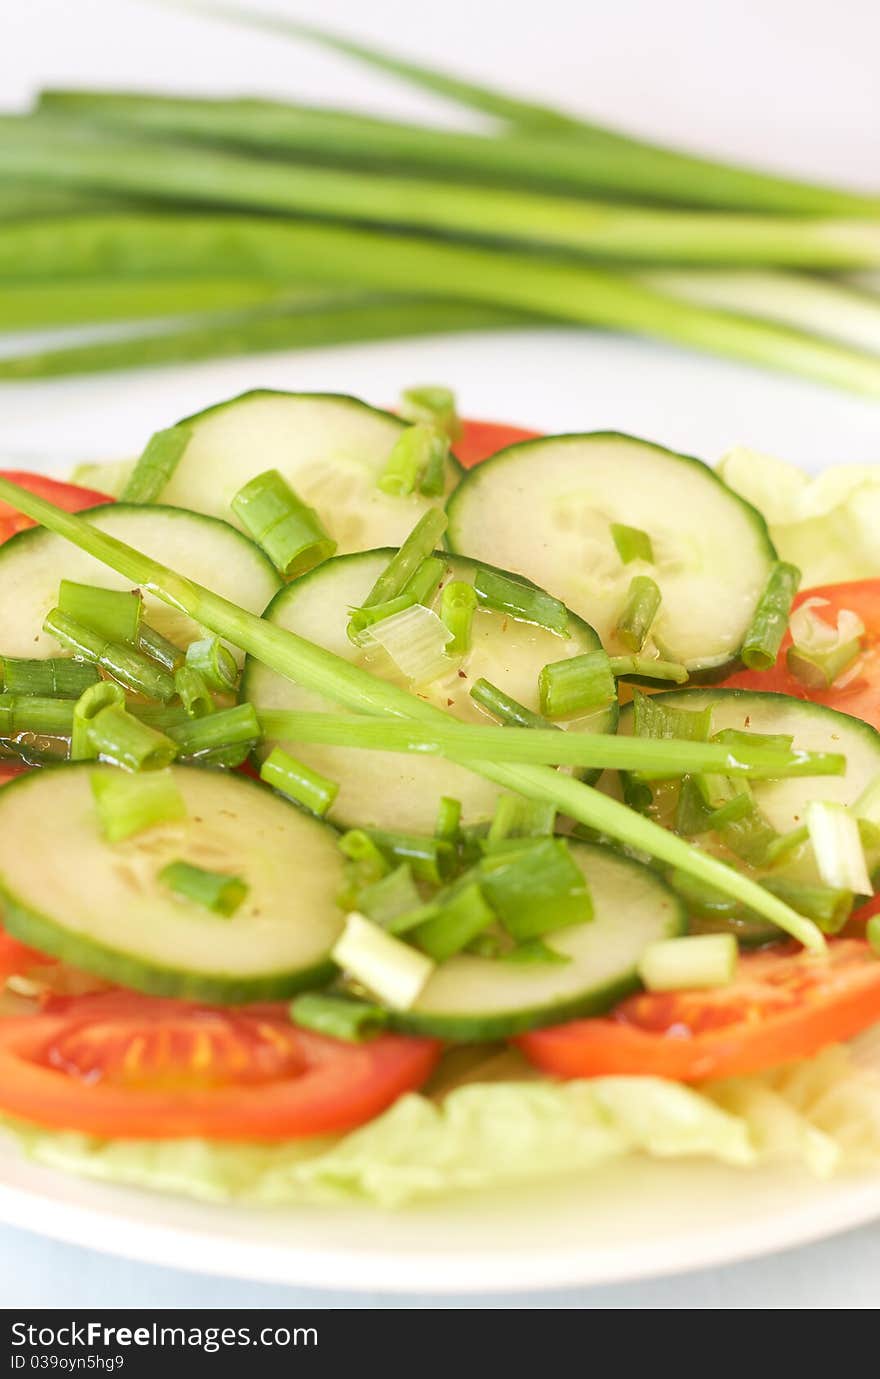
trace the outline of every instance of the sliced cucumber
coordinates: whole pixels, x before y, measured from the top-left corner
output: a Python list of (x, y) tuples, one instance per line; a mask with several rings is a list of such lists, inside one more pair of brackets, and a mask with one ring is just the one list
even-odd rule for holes
[(398, 1028), (457, 1040), (485, 1040), (504, 1037), (579, 1016), (600, 1014), (639, 986), (636, 966), (646, 944), (684, 932), (685, 918), (682, 904), (653, 870), (602, 847), (573, 842), (571, 852), (589, 881), (595, 911), (593, 921), (548, 934), (546, 942), (569, 962), (522, 964), (461, 954), (443, 963), (433, 974), (413, 1008), (393, 1018)]
[[(341, 785), (329, 817), (336, 822), (431, 833), (441, 795), (461, 799), (465, 823), (490, 818), (498, 795), (497, 788), (465, 769), (438, 758), (289, 743), (284, 747), (311, 767)], [(489, 611), (479, 610), (474, 614), (472, 650), (462, 665), (454, 667), (448, 676), (420, 690), (420, 695), (458, 719), (486, 724), (487, 718), (471, 699), (468, 691), (476, 678), (485, 677), (532, 710), (538, 709), (538, 674), (545, 663), (597, 648), (597, 635), (582, 619), (570, 618), (571, 637), (566, 640), (544, 629)], [(265, 612), (267, 619), (387, 678), (405, 684), (384, 652), (360, 650), (347, 638), (348, 609), (361, 604), (393, 552), (386, 550), (334, 558), (283, 589)], [(241, 694), (261, 709), (290, 709), (339, 712), (338, 707), (248, 658)], [(447, 556), (443, 585), (451, 578), (472, 583), (478, 565), (459, 557)], [(614, 732), (617, 705), (567, 726)]]
[[(259, 614), (280, 587), (280, 580), (267, 558), (251, 541), (225, 522), (173, 507), (151, 507), (117, 504), (94, 508), (82, 515), (97, 527)], [(130, 583), (67, 541), (43, 528), (34, 528), (20, 533), (0, 547), (0, 654), (13, 657), (48, 657), (63, 654), (56, 640), (41, 629), (47, 612), (57, 604), (60, 580), (66, 579), (105, 588), (130, 589)], [(147, 594), (144, 611), (150, 624), (176, 644), (185, 647), (201, 633), (192, 619)]]
[[(0, 795), (0, 882), (5, 928), (19, 939), (86, 971), (141, 992), (230, 1003), (280, 998), (329, 978), (334, 969), (328, 954), (341, 930), (343, 917), (335, 900), (342, 880), (341, 856), (332, 830), (241, 775), (182, 767), (170, 768), (188, 810), (185, 821), (151, 828), (120, 843), (107, 844), (99, 831), (89, 776), (115, 768), (76, 764), (36, 771), (20, 778)], [(249, 893), (232, 919), (176, 898), (156, 878), (164, 865), (177, 859), (242, 877)], [(33, 839), (47, 839), (35, 860)]]
[[(791, 735), (795, 748), (842, 753), (846, 756), (846, 771), (842, 776), (804, 777), (751, 782), (755, 802), (778, 833), (786, 833), (804, 823), (806, 805), (813, 799), (834, 800), (851, 805), (870, 782), (880, 776), (880, 733), (866, 722), (830, 708), (777, 693), (734, 689), (690, 689), (668, 691), (655, 696), (658, 702), (694, 711), (712, 705), (712, 731), (730, 728), (758, 733)], [(648, 812), (659, 822), (670, 826), (678, 785), (658, 783), (653, 787), (654, 801)], [(805, 848), (785, 859), (785, 875), (793, 879), (818, 880), (810, 848)], [(621, 708), (619, 732), (631, 734), (634, 714), (631, 703)], [(712, 833), (689, 840), (718, 852)], [(615, 793), (617, 784), (611, 772), (602, 779), (603, 788)]]
[(116, 498), (120, 497), (131, 476), (137, 461), (129, 458), (114, 461), (88, 462), (77, 465), (70, 477), (70, 483), (93, 489), (110, 497)]
[[(346, 395), (253, 391), (179, 422), (183, 435), (181, 448), (168, 473), (168, 450), (155, 462), (147, 450), (135, 469), (124, 496), (137, 501), (158, 501), (233, 520), (229, 504), (241, 488), (256, 475), (272, 467), (280, 471), (301, 498), (314, 507), (342, 553), (400, 544), (426, 508), (442, 503), (442, 498), (386, 496), (376, 484), (393, 446), (408, 423)], [(446, 492), (454, 486), (460, 474), (456, 461), (449, 459)]]
[[(657, 649), (665, 658), (685, 664), (695, 678), (719, 679), (738, 657), (744, 635), (776, 554), (763, 519), (700, 461), (622, 434), (599, 433), (544, 438), (511, 446), (467, 474), (448, 503), (448, 543), (454, 551), (509, 568), (534, 580), (595, 626), (608, 650), (615, 654), (626, 651), (615, 637), (615, 627), (633, 574), (650, 574), (661, 588), (662, 602), (652, 633)], [(623, 563), (612, 536), (611, 523), (632, 526), (650, 535), (654, 560)]]

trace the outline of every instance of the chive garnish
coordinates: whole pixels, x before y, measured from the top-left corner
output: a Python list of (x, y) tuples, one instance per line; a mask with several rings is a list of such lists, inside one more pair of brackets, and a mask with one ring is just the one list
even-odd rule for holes
[(408, 931), (408, 938), (437, 963), (442, 963), (465, 948), (495, 920), (495, 914), (480, 885), (475, 881), (459, 888), (443, 903), (432, 917)]
[(773, 567), (755, 609), (744, 639), (741, 654), (742, 661), (750, 670), (767, 671), (774, 665), (786, 630), (793, 600), (800, 582), (801, 574), (798, 568), (786, 562), (777, 562)]
[(509, 577), (487, 566), (478, 566), (474, 575), (473, 586), (480, 606), (502, 613), (517, 620), (525, 621), (542, 627), (561, 636), (568, 636), (568, 611), (562, 602), (539, 588)]
[(605, 651), (599, 648), (575, 657), (549, 663), (540, 670), (538, 685), (541, 710), (547, 719), (554, 720), (582, 716), (603, 710), (617, 700), (617, 688), (610, 659)]
[(93, 664), (67, 658), (23, 659), (5, 657), (0, 660), (0, 672), (5, 692), (13, 695), (68, 699), (76, 699), (90, 686), (99, 680), (99, 673)]
[(224, 918), (232, 917), (246, 898), (248, 886), (242, 879), (236, 876), (209, 870), (182, 860), (176, 860), (163, 867), (159, 873), (159, 880), (179, 898), (192, 902)]
[(403, 593), (408, 583), (424, 559), (431, 555), (446, 528), (447, 522), (446, 514), (439, 509), (433, 508), (424, 513), (378, 578), (364, 601), (363, 607), (367, 608), (396, 598)]
[(638, 559), (653, 563), (654, 557), (650, 536), (643, 530), (624, 524), (611, 522), (610, 527), (612, 538), (622, 562), (626, 564)]
[(111, 681), (101, 681), (85, 689), (74, 707), (71, 734), (70, 759), (75, 760), (97, 759), (98, 749), (91, 735), (91, 729), (94, 718), (104, 709), (111, 706), (125, 707), (125, 696), (121, 686)]
[(467, 655), (471, 649), (473, 616), (477, 605), (477, 595), (472, 585), (463, 581), (451, 581), (442, 590), (440, 615), (452, 637), (447, 646), (447, 654), (454, 658), (461, 658)]
[(100, 758), (133, 772), (153, 770), (166, 766), (178, 756), (178, 744), (169, 737), (134, 717), (121, 704), (111, 704), (98, 711), (90, 721), (88, 729), (90, 742)]
[(638, 575), (633, 578), (629, 586), (626, 599), (615, 629), (617, 637), (630, 652), (640, 653), (647, 639), (661, 603), (661, 592), (655, 580), (643, 575)]
[(507, 932), (519, 943), (571, 925), (589, 921), (593, 916), (592, 902), (585, 877), (570, 855), (566, 842), (558, 837), (525, 841), (521, 847), (490, 854), (480, 864), (481, 881), (487, 898)]
[(140, 651), (172, 673), (179, 669), (185, 662), (185, 652), (152, 627), (142, 621), (139, 626), (137, 646)]
[(220, 710), (200, 718), (196, 718), (167, 727), (168, 736), (177, 744), (181, 757), (199, 758), (203, 763), (213, 753), (231, 750), (231, 757), (223, 764), (238, 763), (244, 760), (261, 736), (260, 726), (253, 706), (246, 702), (224, 710)]
[(218, 637), (209, 637), (191, 643), (186, 652), (186, 665), (200, 674), (208, 688), (220, 693), (230, 693), (237, 687), (239, 673), (238, 666), (233, 655)]
[(334, 554), (337, 544), (328, 534), (317, 513), (300, 498), (277, 470), (271, 469), (254, 477), (232, 498), (231, 509), (246, 531), (262, 548), (280, 573), (285, 577), (294, 578), (306, 572)]
[(472, 700), (505, 727), (514, 727), (532, 729), (552, 730), (555, 726), (545, 718), (526, 707), (481, 676), (474, 682), (469, 692)]
[(406, 584), (402, 596), (410, 596), (414, 603), (430, 607), (437, 592), (447, 564), (441, 557), (429, 556), (422, 561)]
[(122, 771), (98, 770), (90, 774), (90, 784), (102, 833), (109, 842), (117, 842), (156, 825), (176, 822), (186, 817), (186, 806), (172, 774), (166, 770), (157, 770), (134, 775)]
[(142, 599), (139, 592), (121, 591), (86, 585), (62, 579), (59, 588), (58, 607), (62, 613), (112, 643), (126, 643), (137, 646), (142, 607)]
[(341, 995), (332, 995), (320, 992), (306, 992), (295, 998), (289, 1006), (290, 1019), (297, 1025), (329, 1037), (356, 1043), (365, 1041), (379, 1033), (388, 1023), (388, 1013), (380, 1006)]
[(176, 694), (173, 677), (133, 647), (108, 641), (99, 633), (95, 632), (55, 608), (48, 613), (43, 624), (44, 630), (76, 655), (99, 667), (132, 692), (165, 702), (170, 701)]
[(320, 817), (326, 814), (338, 794), (339, 784), (325, 777), (294, 758), (279, 747), (275, 747), (262, 764), (260, 770), (260, 778), (275, 789), (302, 805), (312, 813)]
[(200, 718), (214, 711), (215, 705), (207, 684), (202, 674), (192, 666), (184, 664), (174, 672), (175, 685), (177, 693), (188, 716), (194, 718)]

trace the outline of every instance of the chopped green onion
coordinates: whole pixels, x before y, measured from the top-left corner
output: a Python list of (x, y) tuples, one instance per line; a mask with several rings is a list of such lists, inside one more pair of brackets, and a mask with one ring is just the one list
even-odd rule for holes
[(11, 738), (25, 734), (67, 737), (71, 734), (74, 710), (74, 701), (46, 697), (0, 694), (0, 737)]
[(61, 579), (57, 606), (63, 614), (103, 637), (107, 642), (137, 644), (142, 608), (142, 598), (138, 591), (119, 591), (86, 585)]
[(553, 720), (577, 717), (602, 710), (617, 700), (617, 688), (609, 656), (600, 648), (574, 657), (549, 663), (540, 670), (538, 682), (541, 712), (548, 719)]
[(415, 883), (409, 863), (403, 862), (398, 867), (361, 888), (357, 895), (358, 910), (369, 919), (386, 927), (390, 927), (394, 921), (417, 910), (423, 902)]
[(401, 396), (400, 411), (401, 415), (412, 422), (430, 425), (454, 442), (460, 436), (461, 426), (457, 413), (456, 402), (454, 392), (445, 386), (426, 385), (405, 389)]
[(277, 470), (270, 469), (254, 477), (232, 498), (231, 509), (248, 534), (263, 549), (278, 571), (285, 577), (294, 578), (308, 571), (334, 554), (337, 544), (328, 534), (315, 510), (303, 502)]
[(419, 492), (426, 497), (441, 497), (446, 489), (447, 467), (450, 448), (449, 439), (443, 435), (435, 438), (429, 450), (427, 459), (419, 485)]
[(114, 705), (123, 708), (125, 704), (125, 696), (122, 687), (113, 681), (100, 681), (86, 689), (74, 705), (71, 733), (70, 759), (75, 760), (97, 759), (98, 750), (91, 736), (91, 726), (96, 715), (106, 708)]
[(176, 690), (189, 717), (200, 718), (214, 711), (214, 702), (203, 675), (191, 666), (184, 664), (174, 672)]
[(710, 741), (720, 743), (729, 747), (735, 751), (742, 749), (746, 751), (753, 747), (763, 746), (784, 751), (792, 749), (794, 739), (792, 735), (784, 734), (767, 734), (726, 728), (713, 733)]
[(614, 677), (635, 676), (661, 681), (669, 681), (679, 684), (687, 683), (689, 672), (683, 664), (649, 656), (634, 655), (610, 657), (610, 665)]
[(855, 612), (846, 608), (839, 610), (834, 628), (813, 610), (828, 605), (828, 600), (818, 597), (810, 597), (805, 600), (791, 616), (790, 625), (793, 642), (787, 653), (787, 665), (791, 673), (809, 689), (828, 689), (857, 660), (863, 648), (864, 624)]
[(172, 774), (166, 769), (135, 775), (120, 771), (107, 771), (95, 770), (90, 774), (90, 784), (102, 832), (108, 842), (118, 842), (134, 834), (158, 825), (177, 822), (186, 818), (186, 806)]
[(878, 956), (880, 956), (880, 913), (870, 917), (866, 926), (866, 937), (871, 947)]
[[(761, 944), (778, 940), (782, 930), (760, 917), (746, 906), (711, 886), (678, 869), (674, 869), (665, 876), (668, 882), (686, 904), (692, 932), (731, 932), (744, 944)], [(760, 883), (766, 886), (766, 878)]]
[(403, 593), (408, 583), (424, 559), (431, 555), (447, 527), (447, 516), (441, 509), (432, 508), (425, 512), (377, 579), (364, 602), (363, 608), (387, 602)]
[(556, 809), (546, 802), (530, 800), (522, 796), (506, 794), (499, 797), (487, 837), (487, 845), (489, 849), (509, 839), (518, 839), (552, 835), (555, 829)]
[(238, 666), (234, 656), (218, 637), (210, 637), (192, 642), (186, 651), (186, 664), (201, 675), (210, 689), (222, 693), (229, 693), (236, 688), (239, 676)]
[(642, 650), (661, 604), (661, 592), (655, 580), (643, 575), (634, 576), (630, 583), (626, 599), (615, 629), (617, 638), (634, 654)]
[(188, 446), (192, 432), (184, 423), (154, 433), (122, 493), (122, 500), (128, 503), (149, 503), (155, 501), (171, 478), (183, 453)]
[(168, 735), (177, 744), (181, 757), (194, 757), (204, 760), (210, 754), (219, 750), (234, 749), (231, 757), (239, 763), (245, 759), (252, 747), (261, 738), (261, 729), (253, 706), (247, 702), (215, 712), (202, 718), (196, 718), (168, 727)]
[(211, 871), (182, 860), (176, 860), (163, 867), (159, 873), (159, 880), (181, 899), (188, 900), (225, 918), (231, 918), (240, 907), (248, 892), (248, 885), (240, 878), (230, 874)]
[(824, 934), (831, 935), (837, 934), (848, 921), (855, 900), (851, 890), (814, 884), (782, 876), (767, 876), (761, 878), (761, 884), (770, 892), (794, 907), (799, 912), (815, 922)]
[(506, 727), (512, 727), (547, 730), (556, 728), (547, 719), (529, 709), (484, 678), (480, 677), (474, 683), (469, 692), (474, 702)]
[(790, 646), (786, 654), (787, 669), (806, 687), (812, 690), (824, 690), (830, 688), (838, 678), (856, 662), (862, 653), (863, 647), (860, 638), (825, 652), (809, 652), (794, 645)]
[(557, 951), (541, 939), (535, 938), (518, 944), (505, 952), (501, 952), (496, 955), (501, 961), (517, 964), (536, 964), (565, 965), (571, 961), (570, 956)]
[(78, 699), (85, 689), (97, 682), (100, 677), (94, 665), (69, 658), (53, 658), (36, 660), (5, 657), (0, 659), (4, 689), (9, 694), (67, 699)]
[(56, 608), (48, 613), (43, 624), (44, 630), (76, 655), (98, 666), (132, 692), (165, 702), (170, 701), (176, 694), (173, 678), (163, 669), (157, 666), (133, 647), (106, 641), (104, 637), (79, 623)]
[(389, 496), (410, 496), (418, 486), (424, 494), (426, 483), (430, 493), (436, 496), (442, 493), (445, 487), (445, 467), (449, 449), (449, 440), (430, 425), (418, 424), (406, 428), (399, 436), (377, 481), (378, 488)]
[(654, 555), (650, 536), (643, 530), (619, 523), (611, 523), (610, 527), (612, 538), (622, 562), (626, 564), (638, 559), (648, 562), (654, 562)]
[(438, 589), (446, 567), (446, 562), (438, 557), (430, 556), (423, 560), (405, 586), (404, 593), (412, 598), (414, 603), (430, 608)]
[(808, 827), (804, 824), (779, 835), (768, 843), (764, 861), (765, 865), (772, 865), (807, 843), (809, 839)]
[(383, 603), (351, 609), (347, 629), (347, 635), (354, 644), (360, 646), (364, 644), (364, 633), (373, 625), (414, 606), (417, 601), (413, 594), (405, 592)]
[(172, 674), (185, 664), (185, 652), (152, 627), (142, 621), (139, 628), (137, 643), (138, 649), (152, 660), (156, 661)]
[(742, 661), (749, 670), (768, 671), (775, 663), (787, 626), (792, 603), (800, 582), (801, 574), (798, 568), (785, 562), (777, 562), (772, 569), (754, 612), (745, 636), (741, 653)]
[(409, 931), (409, 939), (437, 963), (442, 963), (466, 947), (494, 921), (495, 915), (477, 882), (472, 882), (456, 890), (433, 916)]
[(449, 673), (454, 664), (446, 654), (445, 650), (450, 638), (449, 630), (435, 612), (419, 604), (413, 605), (367, 626), (359, 635), (359, 644), (367, 647), (378, 645), (385, 651), (403, 675), (416, 686), (425, 685)]
[(347, 917), (344, 931), (332, 950), (331, 957), (345, 973), (373, 993), (385, 1004), (394, 1010), (407, 1010), (414, 1004), (433, 972), (435, 965), (429, 957), (396, 938), (357, 912), (352, 912)]
[(686, 936), (657, 941), (648, 945), (642, 953), (638, 966), (639, 975), (646, 988), (651, 991), (702, 989), (729, 985), (735, 976), (738, 958), (738, 950), (735, 938), (730, 934), (719, 933)]
[(868, 873), (857, 816), (837, 801), (812, 801), (807, 806), (806, 825), (822, 881), (829, 887), (850, 891), (859, 896), (871, 896), (873, 889)]
[(442, 593), (440, 615), (450, 634), (451, 639), (447, 647), (447, 654), (454, 658), (462, 658), (470, 652), (472, 639), (472, 627), (474, 614), (477, 604), (477, 595), (472, 585), (463, 581), (454, 580), (445, 586)]
[(454, 844), (458, 842), (461, 830), (462, 805), (458, 799), (444, 796), (440, 799), (434, 834), (436, 838)]
[(131, 715), (121, 704), (111, 704), (97, 711), (90, 721), (88, 731), (92, 746), (100, 758), (133, 772), (156, 770), (170, 764), (178, 754), (179, 748), (175, 741)]
[(357, 878), (362, 886), (380, 879), (392, 870), (385, 856), (371, 837), (362, 828), (346, 831), (339, 840), (339, 847), (343, 854), (357, 867)]
[(388, 1015), (382, 1007), (340, 995), (330, 995), (319, 992), (306, 992), (295, 998), (289, 1006), (290, 1019), (297, 1025), (329, 1037), (353, 1043), (363, 1042), (376, 1035), (387, 1025)]
[(524, 941), (572, 925), (587, 922), (593, 918), (592, 902), (584, 875), (573, 859), (565, 841), (557, 837), (526, 842), (522, 847), (490, 854), (480, 864), (480, 874), (487, 898), (507, 932), (517, 941)]
[(542, 627), (561, 636), (568, 636), (568, 611), (562, 602), (533, 585), (511, 578), (489, 567), (480, 565), (474, 574), (473, 586), (480, 606), (499, 612), (520, 621), (528, 622)]
[(275, 747), (261, 765), (259, 778), (288, 797), (294, 800), (319, 817), (325, 815), (333, 803), (339, 791), (339, 784), (327, 778), (295, 759), (279, 747)]
[(704, 742), (708, 741), (711, 728), (712, 709), (710, 704), (701, 710), (687, 710), (660, 702), (656, 696), (650, 696), (635, 692), (633, 696), (633, 712), (634, 732), (637, 737), (658, 738), (670, 738)]
[(395, 863), (407, 862), (417, 880), (437, 885), (442, 883), (453, 867), (455, 860), (455, 853), (452, 844), (447, 840), (378, 829), (369, 829), (369, 836), (383, 855)]
[(698, 773), (693, 778), (697, 789), (710, 814), (712, 828), (718, 828), (731, 819), (744, 816), (749, 810), (750, 791), (747, 781), (713, 773)]
[(709, 831), (711, 812), (707, 807), (700, 793), (693, 775), (689, 774), (683, 777), (676, 802), (674, 824), (675, 832), (684, 837), (697, 836)]

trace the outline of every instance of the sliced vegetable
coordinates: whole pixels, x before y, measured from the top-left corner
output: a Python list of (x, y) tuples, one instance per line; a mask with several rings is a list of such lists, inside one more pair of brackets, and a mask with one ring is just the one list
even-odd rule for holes
[(158, 874), (158, 879), (179, 899), (191, 902), (227, 919), (235, 914), (246, 897), (248, 886), (241, 878), (224, 872), (212, 871), (188, 862), (178, 860), (166, 864)]
[(276, 746), (261, 764), (260, 779), (303, 806), (315, 815), (322, 816), (326, 814), (338, 793), (339, 787), (337, 783), (322, 776), (292, 757), (280, 748)]
[(279, 573), (286, 578), (295, 578), (333, 554), (337, 543), (329, 537), (314, 509), (302, 501), (276, 468), (257, 475), (241, 488), (231, 501), (231, 510), (243, 528), (266, 553)]
[(62, 578), (59, 589), (58, 607), (63, 614), (101, 636), (108, 642), (137, 644), (142, 607), (139, 591), (124, 592), (81, 584)]
[(210, 689), (220, 693), (229, 693), (236, 688), (238, 681), (238, 667), (234, 656), (218, 637), (210, 637), (191, 642), (186, 652), (186, 665), (200, 675)]
[(738, 955), (737, 941), (733, 935), (718, 933), (686, 936), (654, 942), (645, 948), (639, 962), (639, 975), (648, 991), (669, 991), (718, 987), (729, 985), (735, 978)]
[(78, 699), (83, 691), (99, 681), (99, 672), (93, 665), (65, 658), (54, 658), (39, 660), (2, 657), (0, 661), (0, 676), (5, 694), (70, 699)]
[(110, 844), (117, 843), (157, 826), (178, 823), (187, 818), (187, 808), (176, 780), (169, 770), (156, 770), (133, 775), (119, 771), (94, 771), (90, 777), (90, 785), (101, 833)]
[(616, 639), (630, 652), (637, 653), (642, 651), (662, 602), (662, 595), (655, 581), (647, 576), (635, 576), (630, 583), (624, 604), (618, 619), (615, 630)]
[(346, 974), (368, 989), (392, 1010), (406, 1010), (413, 1004), (433, 971), (433, 961), (356, 912), (347, 915), (344, 930), (332, 949), (333, 959)]
[(166, 703), (174, 698), (176, 691), (173, 677), (128, 644), (108, 642), (102, 633), (96, 632), (62, 612), (60, 608), (49, 609), (41, 628), (64, 649), (98, 667), (133, 693)]

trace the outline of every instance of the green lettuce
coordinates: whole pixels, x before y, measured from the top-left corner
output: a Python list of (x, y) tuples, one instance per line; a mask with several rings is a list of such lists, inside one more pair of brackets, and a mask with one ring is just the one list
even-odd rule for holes
[(776, 1160), (803, 1164), (822, 1177), (848, 1167), (880, 1164), (880, 1072), (859, 1062), (850, 1049), (834, 1048), (805, 1064), (796, 1064), (758, 1076), (708, 1084), (697, 1090), (649, 1076), (555, 1083), (530, 1076), (514, 1054), (503, 1055), (464, 1074), (434, 1096), (408, 1094), (371, 1124), (338, 1139), (262, 1146), (199, 1141), (111, 1141), (6, 1122), (27, 1152), (44, 1165), (106, 1181), (183, 1194), (213, 1202), (233, 1201), (263, 1206), (361, 1201), (394, 1208), (419, 1199), (587, 1173), (612, 1160), (639, 1153), (659, 1158), (706, 1157), (740, 1168)]

